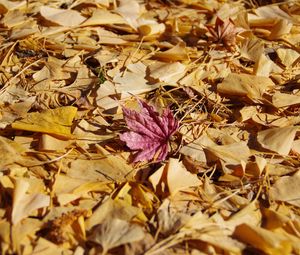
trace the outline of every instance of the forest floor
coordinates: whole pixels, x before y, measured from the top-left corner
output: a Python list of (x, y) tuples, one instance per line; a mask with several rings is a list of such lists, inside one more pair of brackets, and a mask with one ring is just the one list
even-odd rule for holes
[(15, 1), (1, 0), (0, 5), (0, 62), (0, 254), (41, 255), (71, 254), (80, 255), (113, 254), (117, 255), (226, 254), (264, 254), (277, 255), (300, 254), (300, 17), (300, 1), (162, 0), (42, 0)]

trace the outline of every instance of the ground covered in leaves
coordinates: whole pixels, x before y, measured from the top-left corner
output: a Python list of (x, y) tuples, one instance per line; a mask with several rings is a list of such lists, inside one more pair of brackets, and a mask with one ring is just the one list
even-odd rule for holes
[(17, 1), (1, 0), (0, 5), (0, 119), (0, 254), (40, 255), (71, 254), (144, 254), (148, 255), (193, 254), (300, 254), (300, 115), (300, 1), (160, 0), (40, 0)]

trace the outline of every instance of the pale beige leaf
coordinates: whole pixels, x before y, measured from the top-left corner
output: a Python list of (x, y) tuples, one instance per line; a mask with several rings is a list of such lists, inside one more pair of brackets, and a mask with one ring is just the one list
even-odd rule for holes
[(101, 9), (96, 9), (93, 13), (91, 17), (81, 24), (81, 26), (92, 26), (97, 25), (116, 24), (123, 24), (127, 22), (119, 15), (111, 12), (107, 10)]
[(60, 247), (52, 242), (49, 241), (41, 237), (37, 239), (33, 252), (32, 251), (31, 255), (52, 255), (56, 254), (71, 255), (73, 254), (73, 251), (65, 249), (62, 247)]
[(89, 239), (102, 245), (103, 250), (103, 254), (107, 254), (105, 253), (112, 248), (128, 243), (130, 243), (142, 240), (145, 236), (145, 232), (143, 230), (141, 226), (116, 218), (107, 217), (102, 224), (95, 228), (93, 232), (94, 232), (93, 236)]
[(291, 67), (296, 60), (300, 57), (300, 54), (296, 51), (292, 49), (290, 49), (280, 48), (276, 50), (276, 52), (282, 64), (283, 64), (287, 67)]
[(161, 23), (162, 24), (151, 22), (140, 22), (138, 29), (141, 35), (146, 36), (154, 35), (156, 34), (160, 34), (164, 32), (166, 27), (165, 26), (165, 25)]
[(289, 34), (292, 28), (293, 24), (293, 23), (286, 19), (281, 19), (276, 22), (276, 23), (273, 27), (269, 36), (268, 37), (269, 40), (274, 40), (282, 38), (283, 35)]
[(189, 156), (198, 161), (205, 162), (206, 162), (206, 158), (204, 150), (203, 150), (205, 147), (214, 146), (215, 144), (208, 135), (204, 134), (199, 138), (192, 142), (182, 147), (180, 151), (183, 155), (185, 155)]
[(253, 73), (258, 76), (265, 77), (269, 77), (270, 74), (273, 68), (274, 62), (272, 61), (267, 57), (263, 54), (262, 54), (256, 62), (254, 68)]
[(170, 158), (168, 163), (164, 166), (163, 166), (157, 171), (149, 177), (149, 179), (155, 189), (162, 191), (167, 187), (171, 195), (173, 195), (180, 190), (190, 187), (195, 186), (200, 186), (201, 182), (196, 174), (190, 173), (179, 160), (174, 158)]
[(14, 142), (4, 137), (0, 136), (0, 152), (2, 156), (0, 158), (0, 169), (5, 169), (8, 165), (18, 161), (19, 159), (20, 161), (20, 155), (24, 150), (21, 145)]
[(39, 141), (39, 148), (40, 150), (53, 151), (64, 151), (66, 147), (70, 145), (72, 143), (70, 140), (66, 140), (60, 139), (56, 137), (46, 134), (42, 134)]
[(272, 97), (272, 102), (274, 106), (279, 108), (282, 107), (287, 107), (293, 105), (299, 104), (300, 102), (300, 96), (290, 94), (282, 93), (278, 91), (276, 91)]
[(7, 12), (7, 11), (16, 9), (21, 8), (25, 6), (26, 6), (26, 1), (17, 1), (17, 2), (5, 0), (1, 0), (0, 5), (0, 13), (2, 14)]
[(117, 34), (111, 31), (103, 29), (104, 28), (99, 27), (98, 29), (97, 27), (97, 34), (99, 37), (100, 38), (99, 41), (100, 44), (115, 45), (120, 45), (127, 44), (127, 41), (123, 39)]
[(157, 214), (158, 219), (158, 223), (160, 227), (160, 232), (165, 235), (169, 235), (176, 232), (188, 221), (190, 217), (187, 214), (180, 212), (177, 210), (174, 202), (167, 198), (163, 202), (158, 209)]
[(153, 63), (155, 64), (149, 66), (150, 76), (150, 77), (158, 80), (159, 81), (167, 83), (172, 84), (176, 83), (180, 78), (182, 78), (185, 73), (187, 67), (179, 62), (170, 63), (160, 62)]
[(275, 183), (270, 189), (270, 199), (278, 201), (283, 201), (297, 206), (300, 207), (300, 192), (299, 188), (300, 182), (300, 172), (298, 171), (297, 173), (291, 176), (286, 176), (282, 177), (278, 180)]
[(206, 153), (208, 161), (216, 161), (221, 160), (227, 163), (235, 165), (237, 164), (241, 164), (241, 160), (242, 161), (246, 162), (250, 156), (251, 155), (249, 147), (248, 147), (246, 142), (237, 142), (239, 143), (234, 143), (226, 145), (219, 145), (209, 146), (203, 149), (207, 152)]
[(126, 160), (118, 156), (112, 154), (107, 156), (100, 159), (91, 160), (81, 159), (73, 160), (70, 164), (70, 168), (67, 174), (71, 177), (90, 181), (94, 180), (111, 181), (121, 181), (126, 179), (130, 177), (130, 174), (133, 170), (132, 166), (126, 163)]
[(13, 203), (12, 214), (11, 218), (13, 224), (17, 224), (19, 221), (28, 216), (35, 210), (41, 208), (46, 207), (50, 205), (50, 197), (47, 195), (39, 193), (33, 194), (26, 194), (30, 184), (24, 180), (22, 179), (17, 179), (15, 184), (15, 188), (13, 198)]
[[(136, 62), (138, 63), (128, 65), (128, 69), (125, 73), (121, 72), (116, 75), (113, 80), (116, 84), (116, 91), (121, 94), (121, 98), (124, 98), (129, 97), (133, 95), (137, 95), (154, 90), (159, 86), (155, 84), (149, 84), (145, 77), (146, 75), (146, 65), (141, 62)], [(131, 85), (134, 84), (134, 86)]]
[(262, 54), (263, 56), (264, 48), (264, 44), (262, 40), (256, 38), (246, 39), (242, 42), (240, 50), (241, 54), (242, 57), (246, 58), (255, 62), (258, 61), (261, 56)]
[(107, 198), (102, 203), (85, 222), (86, 228), (88, 230), (90, 230), (95, 226), (105, 221), (105, 219), (110, 218), (108, 217), (117, 218), (126, 221), (130, 221), (140, 213), (141, 213), (141, 209), (134, 207), (123, 201), (119, 200), (112, 200), (111, 198)]
[(69, 27), (77, 26), (87, 19), (78, 12), (73, 10), (70, 10), (58, 9), (46, 6), (42, 6), (40, 10), (40, 14), (47, 20), (62, 26)]
[(166, 167), (167, 167), (167, 184), (169, 188), (171, 195), (175, 194), (178, 191), (188, 187), (194, 186), (198, 186), (202, 183), (201, 182), (197, 176), (196, 174), (193, 174), (189, 172), (179, 160), (174, 158), (170, 158), (168, 163)]
[(178, 61), (189, 60), (188, 53), (187, 55), (186, 45), (183, 43), (178, 43), (178, 44), (171, 48), (163, 52), (159, 52), (155, 53), (154, 57), (159, 60), (164, 61), (171, 62)]
[(257, 140), (258, 142), (263, 148), (276, 152), (281, 155), (288, 155), (292, 146), (296, 133), (298, 129), (297, 127), (284, 127), (280, 128), (276, 128), (268, 129), (261, 131), (258, 132), (257, 136)]
[(217, 89), (219, 93), (225, 94), (231, 96), (246, 96), (250, 98), (251, 99), (260, 99), (267, 89), (274, 86), (274, 84), (272, 80), (266, 77), (257, 76), (245, 74), (239, 74), (233, 73), (231, 74), (230, 74), (224, 79), (222, 83), (218, 85)]
[(258, 209), (259, 207), (259, 203), (258, 205), (257, 201), (253, 201), (239, 211), (233, 214), (225, 223), (227, 228), (228, 228), (233, 232), (235, 228), (239, 225), (245, 223), (243, 222), (247, 222), (250, 224), (254, 226), (258, 226), (262, 220), (262, 214), (260, 210)]
[(134, 0), (123, 0), (119, 2), (121, 3), (115, 11), (123, 17), (132, 28), (137, 29), (138, 25), (137, 20), (140, 15), (141, 11), (140, 5), (139, 5), (138, 1)]
[(292, 150), (295, 154), (296, 153), (300, 154), (300, 139), (296, 140), (294, 140), (292, 146)]

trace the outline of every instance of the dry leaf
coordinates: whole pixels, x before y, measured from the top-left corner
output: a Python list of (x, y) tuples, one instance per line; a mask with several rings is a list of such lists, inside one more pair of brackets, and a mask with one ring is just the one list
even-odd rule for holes
[(279, 92), (275, 92), (273, 96), (272, 97), (272, 102), (274, 106), (279, 108), (282, 107), (287, 107), (292, 105), (296, 105), (300, 103), (300, 96), (289, 94)]
[(290, 203), (299, 207), (300, 205), (300, 194), (299, 190), (300, 180), (300, 173), (298, 172), (292, 176), (285, 176), (275, 182), (275, 183), (270, 189), (270, 197), (272, 200), (283, 201)]
[(80, 24), (87, 19), (78, 12), (73, 10), (66, 10), (53, 8), (46, 6), (42, 6), (40, 10), (40, 14), (47, 20), (62, 26), (68, 27), (72, 27), (76, 26)]
[[(299, 6), (296, 0), (281, 4), (274, 0), (237, 1), (199, 0), (154, 1), (138, 0), (83, 0), (73, 1), (1, 0), (0, 5), (1, 44), (0, 88), (0, 254), (49, 254), (74, 255), (118, 254), (122, 255), (141, 254), (241, 254), (245, 253), (278, 254), (300, 254), (299, 163), (300, 143), (298, 128), (300, 124), (299, 105), (299, 47), (300, 39)], [(142, 161), (129, 165), (132, 151)], [(132, 95), (140, 97), (140, 112), (134, 112), (139, 105)], [(145, 102), (162, 107), (161, 111), (149, 106)], [(166, 157), (170, 150), (172, 158)], [(176, 120), (180, 120), (180, 129)]]
[(149, 179), (156, 191), (166, 192), (167, 188), (171, 195), (173, 195), (180, 190), (190, 187), (200, 185), (201, 183), (196, 174), (193, 174), (187, 171), (183, 164), (176, 159), (170, 157), (168, 164), (162, 166), (159, 170), (149, 177)]
[(171, 62), (183, 60), (189, 60), (189, 57), (186, 51), (186, 45), (183, 43), (178, 43), (178, 44), (171, 48), (165, 51), (155, 53), (154, 58), (158, 59), (158, 60)]
[(111, 12), (107, 10), (101, 9), (97, 9), (93, 12), (92, 16), (82, 23), (81, 26), (89, 26), (111, 24), (123, 24), (127, 22), (119, 15)]
[(171, 63), (157, 62), (156, 63), (150, 66), (149, 69), (150, 73), (150, 77), (151, 77), (165, 83), (173, 84), (177, 82), (184, 74), (186, 70), (186, 66), (178, 62)]
[(46, 207), (50, 205), (50, 198), (48, 195), (40, 194), (41, 193), (33, 194), (26, 194), (30, 184), (26, 180), (18, 179), (20, 180), (17, 179), (15, 184), (15, 188), (13, 198), (13, 205), (11, 219), (13, 224), (17, 224), (18, 222), (26, 217), (27, 217), (35, 210), (41, 208)]
[(21, 120), (16, 121), (11, 125), (15, 129), (26, 130), (28, 131), (39, 132), (70, 137), (71, 135), (71, 128), (72, 122), (77, 112), (77, 108), (71, 106), (63, 107), (51, 110), (46, 110), (40, 113), (36, 112), (28, 113), (26, 117)]
[(291, 243), (288, 239), (281, 235), (262, 228), (256, 226), (252, 226), (247, 223), (244, 223), (238, 226), (237, 226), (234, 233), (234, 237), (235, 237), (241, 241), (245, 242), (266, 253), (270, 255), (286, 255), (291, 254), (292, 248)]
[(229, 74), (217, 88), (218, 92), (230, 96), (244, 96), (254, 100), (257, 99), (261, 99), (264, 93), (270, 88), (274, 86), (274, 84), (270, 78), (257, 76), (245, 74), (237, 74), (233, 73)]
[(98, 226), (93, 230), (93, 234), (89, 239), (95, 242), (101, 244), (103, 249), (102, 254), (106, 254), (110, 249), (127, 243), (130, 243), (142, 240), (145, 236), (145, 232), (143, 230), (141, 226), (135, 224), (131, 224), (126, 221), (120, 219), (114, 218), (113, 219), (107, 218)]
[(288, 155), (292, 146), (296, 133), (298, 129), (297, 127), (285, 127), (281, 128), (277, 128), (267, 129), (263, 131), (258, 132), (257, 136), (257, 140), (258, 142), (263, 148), (276, 152), (281, 155)]
[(236, 35), (242, 31), (242, 29), (236, 27), (231, 19), (228, 19), (224, 21), (218, 17), (217, 18), (214, 27), (208, 26), (207, 27), (211, 35), (213, 36), (213, 40), (217, 42), (221, 42), (225, 44), (227, 46), (234, 45), (236, 41)]
[(158, 113), (153, 107), (149, 105), (145, 102), (138, 100), (141, 109), (140, 113), (123, 107), (123, 114), (127, 125), (131, 131), (124, 133), (120, 135), (120, 139), (125, 142), (128, 147), (133, 150), (137, 150), (141, 151), (135, 155), (134, 162), (146, 160), (150, 160), (154, 159), (160, 161), (164, 160), (167, 156), (168, 152), (168, 142), (171, 136), (174, 134), (178, 127), (178, 122), (174, 117), (169, 109), (164, 110), (160, 117)]

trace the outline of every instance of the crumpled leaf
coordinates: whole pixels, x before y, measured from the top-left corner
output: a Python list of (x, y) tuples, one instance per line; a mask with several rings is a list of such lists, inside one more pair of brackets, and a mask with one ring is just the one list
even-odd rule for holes
[(140, 113), (123, 107), (123, 111), (124, 117), (128, 127), (131, 131), (126, 132), (120, 135), (120, 139), (125, 142), (128, 147), (133, 150), (140, 150), (135, 156), (133, 162), (136, 162), (146, 160), (150, 160), (154, 159), (160, 161), (164, 160), (167, 156), (168, 152), (168, 142), (170, 138), (178, 128), (178, 121), (174, 117), (172, 113), (168, 108), (164, 110), (160, 117), (158, 113), (153, 107), (149, 105), (145, 102), (138, 100), (141, 109)]

